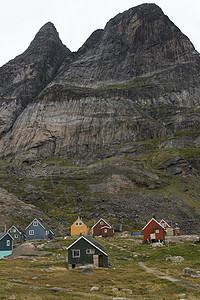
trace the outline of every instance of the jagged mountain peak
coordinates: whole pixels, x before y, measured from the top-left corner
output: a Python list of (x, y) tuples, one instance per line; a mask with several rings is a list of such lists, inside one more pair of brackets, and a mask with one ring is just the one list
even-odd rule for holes
[(61, 45), (63, 45), (61, 39), (60, 41), (59, 35), (53, 23), (49, 22), (46, 23), (46, 24), (42, 26), (31, 43), (28, 49), (29, 49), (34, 46), (38, 47), (38, 43), (40, 43), (44, 46), (45, 43), (48, 48), (50, 46), (49, 43), (52, 42), (52, 41)]
[(80, 49), (78, 52), (78, 58), (70, 65), (65, 69), (64, 73), (59, 74), (59, 78), (57, 79), (57, 83), (68, 86), (69, 84), (81, 86), (96, 87), (128, 81), (140, 76), (148, 76), (145, 74), (151, 74), (176, 65), (184, 63), (196, 62), (199, 58), (192, 44), (189, 40), (168, 18), (156, 4), (142, 4), (117, 15), (108, 22), (103, 30), (99, 30), (95, 31)]

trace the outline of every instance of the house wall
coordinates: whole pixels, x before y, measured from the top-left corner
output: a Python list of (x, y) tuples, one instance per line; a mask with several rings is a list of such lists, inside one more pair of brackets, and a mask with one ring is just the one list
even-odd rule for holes
[[(112, 236), (114, 235), (114, 231), (112, 227), (110, 228), (109, 228), (107, 223), (102, 220), (99, 220), (97, 224), (92, 228), (92, 232), (93, 236)], [(105, 229), (107, 229), (107, 233), (106, 234)], [(102, 227), (106, 227), (104, 228), (102, 230)]]
[[(79, 236), (80, 235), (87, 234), (88, 232), (88, 228), (86, 224), (84, 224), (82, 220), (78, 218), (76, 221), (76, 222), (73, 223), (71, 227), (71, 235)], [(80, 224), (81, 222), (81, 225), (76, 225), (76, 223)]]
[[(29, 239), (48, 239), (48, 234), (50, 233), (47, 233), (45, 229), (38, 223), (38, 224), (39, 225), (35, 226), (34, 227), (32, 222), (29, 226), (28, 228), (27, 226), (26, 233), (26, 238)], [(29, 234), (30, 230), (33, 230), (34, 232), (34, 234), (32, 235)]]
[(8, 231), (8, 232), (13, 238), (15, 242), (20, 242), (25, 240), (25, 236), (13, 227), (11, 227)]
[(2, 259), (4, 257), (8, 256), (12, 254), (12, 250), (8, 250), (10, 251), (0, 251), (0, 259)]
[(103, 228), (101, 228), (101, 235), (104, 237), (109, 236), (113, 236), (114, 235), (114, 231), (113, 228), (105, 227)]
[[(4, 257), (5, 256), (11, 255), (12, 253), (13, 245), (13, 241), (11, 237), (8, 234), (4, 236), (0, 241), (0, 259)], [(8, 247), (7, 244), (8, 239), (10, 241), (10, 245)]]
[(161, 221), (160, 224), (165, 228), (171, 228), (165, 221)]
[[(151, 220), (151, 222), (145, 227), (143, 231), (144, 239), (145, 241), (150, 240), (150, 234), (155, 233), (155, 227), (159, 227), (159, 222), (158, 224), (155, 220)], [(160, 239), (164, 239), (164, 228), (160, 228), (159, 231), (159, 233), (156, 233), (156, 240)]]
[[(69, 268), (73, 266), (71, 265), (80, 266), (86, 265), (90, 264), (93, 264), (93, 255), (103, 255), (103, 267), (108, 267), (108, 257), (89, 243), (85, 240), (84, 239), (80, 239), (77, 243), (75, 243), (72, 247), (68, 249), (68, 266)], [(73, 258), (72, 255), (72, 251), (73, 249), (80, 250), (80, 258)], [(94, 249), (94, 254), (86, 254), (86, 250), (89, 249)]]

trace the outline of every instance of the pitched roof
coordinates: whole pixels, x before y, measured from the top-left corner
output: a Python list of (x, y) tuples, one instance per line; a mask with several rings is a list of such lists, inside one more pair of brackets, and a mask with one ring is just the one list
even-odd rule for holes
[(170, 229), (171, 227), (163, 218), (160, 222), (161, 225), (163, 224), (161, 222), (163, 222), (169, 226)]
[(14, 227), (18, 232), (24, 234), (25, 236), (25, 232), (19, 227), (14, 225), (10, 227), (8, 231), (12, 228)]
[(73, 224), (71, 226), (74, 224), (79, 220), (87, 227), (89, 226), (84, 222), (82, 220), (79, 216), (74, 223), (73, 221)]
[(95, 240), (93, 238), (86, 236), (88, 237), (84, 236), (82, 236), (78, 239), (67, 248), (67, 250), (69, 249), (81, 239), (84, 239), (85, 240), (92, 245), (97, 249), (101, 251), (101, 252), (107, 256), (109, 255), (106, 252), (105, 248)]
[(55, 234), (52, 230), (43, 220), (36, 218), (25, 228), (27, 229), (36, 219), (40, 225), (46, 230), (51, 231), (51, 233), (55, 235)]
[(112, 226), (106, 221), (102, 218), (101, 217), (98, 221), (97, 223), (96, 221), (96, 225), (95, 223), (92, 228), (94, 228), (101, 220), (107, 224), (107, 226), (111, 228)]
[(113, 224), (113, 229), (116, 231), (121, 232), (122, 230), (122, 224)]
[(143, 230), (152, 222), (150, 221), (154, 221), (159, 225), (157, 226), (163, 227), (155, 218), (153, 218), (143, 227), (142, 231)]
[(17, 230), (23, 234), (25, 235), (25, 234), (24, 230), (17, 226), (16, 225)]
[(9, 236), (13, 241), (13, 237), (7, 232), (2, 232), (4, 233), (0, 232), (0, 241), (5, 235), (9, 235)]

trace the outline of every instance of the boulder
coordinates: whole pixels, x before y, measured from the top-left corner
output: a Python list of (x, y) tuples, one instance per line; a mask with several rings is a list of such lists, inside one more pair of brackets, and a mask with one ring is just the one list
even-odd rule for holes
[(169, 256), (171, 257), (167, 257), (166, 260), (167, 261), (176, 262), (174, 263), (179, 263), (185, 260), (184, 259), (182, 256)]
[(183, 269), (182, 274), (184, 276), (196, 278), (200, 277), (198, 273), (194, 269), (187, 267)]

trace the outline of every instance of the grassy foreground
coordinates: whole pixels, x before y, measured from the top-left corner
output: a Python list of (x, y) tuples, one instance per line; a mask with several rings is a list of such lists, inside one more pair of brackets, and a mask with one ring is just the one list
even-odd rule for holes
[[(60, 240), (50, 242), (52, 243), (59, 243), (59, 248), (51, 250), (47, 249), (52, 253), (39, 257), (30, 256), (26, 259), (6, 260), (0, 260), (0, 299), (32, 299), (36, 300), (43, 299), (47, 300), (56, 299), (112, 299), (116, 297), (127, 299), (200, 299), (200, 278), (182, 277), (182, 271), (186, 266), (195, 269), (196, 271), (200, 270), (200, 244), (195, 244), (190, 241), (179, 243), (170, 243), (170, 247), (167, 245), (157, 248), (153, 248), (147, 244), (143, 244), (138, 238), (108, 238), (104, 239), (100, 238), (98, 240), (107, 250), (112, 267), (95, 269), (93, 274), (83, 274), (81, 269), (68, 270), (67, 265), (67, 254), (66, 247), (74, 241), (74, 238), (68, 236), (67, 240)], [(154, 274), (146, 272), (138, 263), (142, 262), (147, 266), (164, 275), (179, 279), (187, 280), (184, 284), (167, 281), (158, 277)], [(166, 257), (181, 255), (185, 260), (180, 263), (173, 263), (166, 261)], [(94, 286), (100, 288), (96, 291), (89, 290)]]

